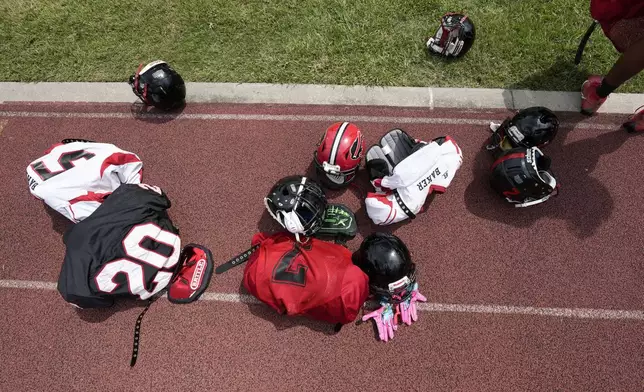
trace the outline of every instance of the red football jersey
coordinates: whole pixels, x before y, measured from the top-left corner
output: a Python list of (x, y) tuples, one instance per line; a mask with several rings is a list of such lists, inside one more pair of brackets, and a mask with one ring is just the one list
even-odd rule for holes
[(252, 245), (261, 244), (249, 259), (245, 267), (243, 285), (254, 296), (280, 313), (292, 316), (303, 315), (314, 319), (328, 322), (345, 324), (354, 321), (369, 293), (368, 278), (364, 272), (352, 263), (350, 250), (340, 245), (312, 238), (305, 244), (298, 243), (292, 234), (282, 232), (270, 236), (263, 233), (256, 234), (252, 240)]

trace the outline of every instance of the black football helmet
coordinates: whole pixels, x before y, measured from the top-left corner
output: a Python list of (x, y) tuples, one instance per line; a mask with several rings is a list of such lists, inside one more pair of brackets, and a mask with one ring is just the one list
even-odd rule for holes
[(299, 241), (299, 235), (307, 236), (311, 236), (317, 232), (320, 228), (328, 202), (320, 185), (309, 178), (302, 176), (297, 175), (285, 177), (279, 180), (272, 188), (269, 193), (264, 199), (265, 205), (271, 216), (290, 232), (296, 235), (297, 240)]
[(464, 56), (470, 49), (475, 39), (475, 27), (471, 19), (466, 15), (455, 13), (447, 13), (442, 16), (440, 25), (435, 34), (426, 41), (426, 45), (428, 53), (448, 58), (456, 58)]
[(550, 109), (543, 107), (530, 107), (521, 110), (511, 118), (508, 117), (497, 130), (493, 131), (490, 142), (486, 147), (489, 150), (501, 150), (506, 151), (513, 148), (520, 147), (528, 148), (535, 147), (542, 148), (550, 143), (555, 137), (558, 131), (559, 125), (559, 121), (556, 115)]
[(415, 265), (411, 260), (411, 256), (407, 247), (401, 239), (391, 233), (376, 232), (364, 239), (359, 249), (352, 256), (353, 263), (361, 269), (369, 278), (370, 291), (381, 301), (392, 303), (400, 303), (411, 297), (413, 284), (416, 282)]
[(544, 202), (554, 195), (558, 194), (559, 186), (550, 169), (551, 159), (545, 155), (536, 147), (528, 148), (518, 147), (505, 152), (492, 164), (490, 184), (495, 191), (516, 207), (526, 207)]
[(141, 64), (134, 75), (130, 75), (129, 82), (135, 95), (141, 99), (147, 105), (151, 105), (162, 110), (171, 110), (185, 105), (186, 89), (183, 78), (166, 62), (162, 60), (156, 60), (144, 66)]

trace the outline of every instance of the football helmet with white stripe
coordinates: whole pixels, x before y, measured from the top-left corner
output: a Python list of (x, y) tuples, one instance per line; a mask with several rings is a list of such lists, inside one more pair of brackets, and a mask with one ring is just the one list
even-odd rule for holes
[(364, 150), (364, 138), (361, 131), (355, 124), (348, 122), (337, 122), (327, 128), (317, 145), (317, 149), (314, 154), (314, 160), (316, 167), (317, 174), (323, 186), (332, 189), (339, 189), (347, 186), (354, 180), (362, 159)]

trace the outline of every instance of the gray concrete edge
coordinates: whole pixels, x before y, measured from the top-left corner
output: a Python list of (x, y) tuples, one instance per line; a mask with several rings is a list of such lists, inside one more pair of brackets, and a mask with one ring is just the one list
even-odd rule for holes
[[(531, 106), (545, 106), (555, 111), (568, 111), (579, 112), (580, 94), (576, 92), (544, 91), (497, 89), (419, 87), (383, 87), (293, 84), (233, 83), (194, 83), (188, 82), (186, 86), (187, 90), (187, 102), (192, 103), (258, 103), (281, 104), (352, 105), (408, 107), (479, 109), (505, 109), (516, 110)], [(134, 102), (137, 98), (133, 94), (129, 85), (124, 83), (66, 82), (39, 82), (35, 83), (3, 82), (0, 86), (0, 102), (77, 102), (100, 103)], [(601, 108), (599, 113), (631, 113), (644, 104), (644, 94), (633, 94), (613, 93)]]

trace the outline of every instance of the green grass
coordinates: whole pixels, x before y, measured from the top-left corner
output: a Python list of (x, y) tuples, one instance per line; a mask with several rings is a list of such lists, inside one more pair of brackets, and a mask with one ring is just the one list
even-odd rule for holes
[[(572, 63), (577, 46), (590, 21), (588, 1), (568, 0), (442, 0), (438, 1), (416, 0), (149, 0), (136, 2), (121, 0), (0, 0), (0, 81), (125, 81), (140, 63), (160, 58), (168, 61), (189, 81), (346, 84), (463, 87), (518, 88), (577, 91), (587, 73), (606, 73), (618, 55), (599, 28), (593, 34), (579, 68)], [(477, 26), (477, 38), (472, 49), (461, 62), (447, 63), (427, 56), (423, 41), (436, 30), (440, 15), (448, 11), (464, 11), (471, 16)], [(640, 75), (622, 86), (617, 92), (644, 92), (644, 77)]]

